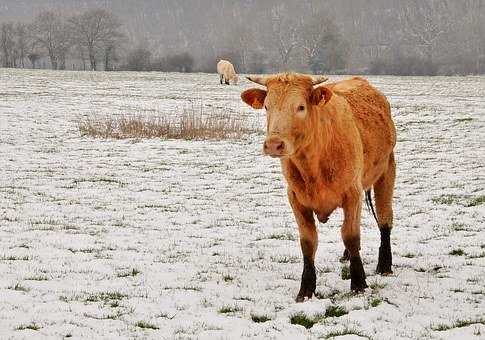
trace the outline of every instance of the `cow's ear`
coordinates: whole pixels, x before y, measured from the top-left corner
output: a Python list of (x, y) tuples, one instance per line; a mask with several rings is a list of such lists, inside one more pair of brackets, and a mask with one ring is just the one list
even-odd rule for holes
[(266, 91), (261, 89), (253, 88), (254, 89), (249, 89), (245, 91), (241, 94), (241, 99), (247, 104), (255, 109), (262, 109), (263, 107), (265, 98), (267, 93)]
[(327, 103), (331, 98), (333, 94), (333, 92), (328, 88), (324, 86), (319, 86), (321, 87), (314, 88), (310, 96), (310, 102), (315, 105), (318, 105), (322, 103)]

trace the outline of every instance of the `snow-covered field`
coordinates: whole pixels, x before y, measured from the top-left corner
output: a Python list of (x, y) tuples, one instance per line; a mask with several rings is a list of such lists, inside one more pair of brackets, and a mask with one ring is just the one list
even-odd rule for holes
[[(286, 198), (286, 187), (277, 160), (263, 157), (260, 152), (264, 134), (259, 132), (241, 141), (116, 140), (81, 138), (76, 123), (82, 116), (129, 114), (166, 115), (179, 113), (187, 105), (202, 105), (207, 112), (217, 107), (246, 118), (263, 129), (265, 117), (245, 106), (238, 97), (242, 89), (252, 86), (244, 81), (238, 86), (220, 86), (216, 74), (107, 73), (0, 70), (0, 338), (44, 338), (235, 339), (246, 338), (271, 339), (357, 338), (386, 339), (483, 339), (485, 335), (485, 77), (369, 77), (370, 81), (389, 97), (398, 131), (397, 159), (398, 173), (395, 195), (395, 225), (392, 236), (395, 275), (386, 277), (375, 275), (380, 234), (368, 210), (363, 212), (362, 254), (370, 288), (362, 295), (349, 294), (350, 281), (341, 279), (343, 245), (340, 239), (341, 212), (335, 213), (326, 224), (319, 224), (319, 247), (317, 255), (317, 297), (300, 305), (293, 302), (299, 287), (302, 263), (296, 225)], [(308, 329), (290, 322), (291, 317), (300, 313), (316, 324)]]

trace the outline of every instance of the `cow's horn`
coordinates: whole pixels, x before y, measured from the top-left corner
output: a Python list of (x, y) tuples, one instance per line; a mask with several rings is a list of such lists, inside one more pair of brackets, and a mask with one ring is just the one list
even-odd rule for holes
[(246, 77), (249, 81), (265, 86), (266, 86), (268, 78), (267, 76), (259, 75), (251, 75)]
[(313, 85), (317, 85), (322, 83), (328, 80), (328, 77), (321, 75), (311, 75), (312, 83)]

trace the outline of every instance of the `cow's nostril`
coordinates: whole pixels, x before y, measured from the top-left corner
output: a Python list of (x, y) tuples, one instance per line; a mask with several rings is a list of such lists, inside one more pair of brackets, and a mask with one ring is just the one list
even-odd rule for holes
[(284, 144), (285, 143), (281, 142), (277, 145), (277, 151), (282, 151), (284, 148)]

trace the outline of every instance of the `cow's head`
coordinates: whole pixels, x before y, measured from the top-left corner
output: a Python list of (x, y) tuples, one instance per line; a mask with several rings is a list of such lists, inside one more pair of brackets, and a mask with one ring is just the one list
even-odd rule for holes
[(264, 154), (276, 157), (292, 156), (302, 146), (309, 142), (310, 133), (314, 128), (314, 124), (317, 113), (316, 106), (321, 106), (328, 102), (332, 95), (331, 90), (325, 87), (313, 87), (329, 79), (323, 76), (313, 76), (290, 73), (269, 76), (249, 76), (249, 80), (264, 86), (266, 90), (255, 88), (246, 90), (241, 95), (242, 100), (255, 109), (265, 109), (267, 113), (267, 134), (263, 149)]

